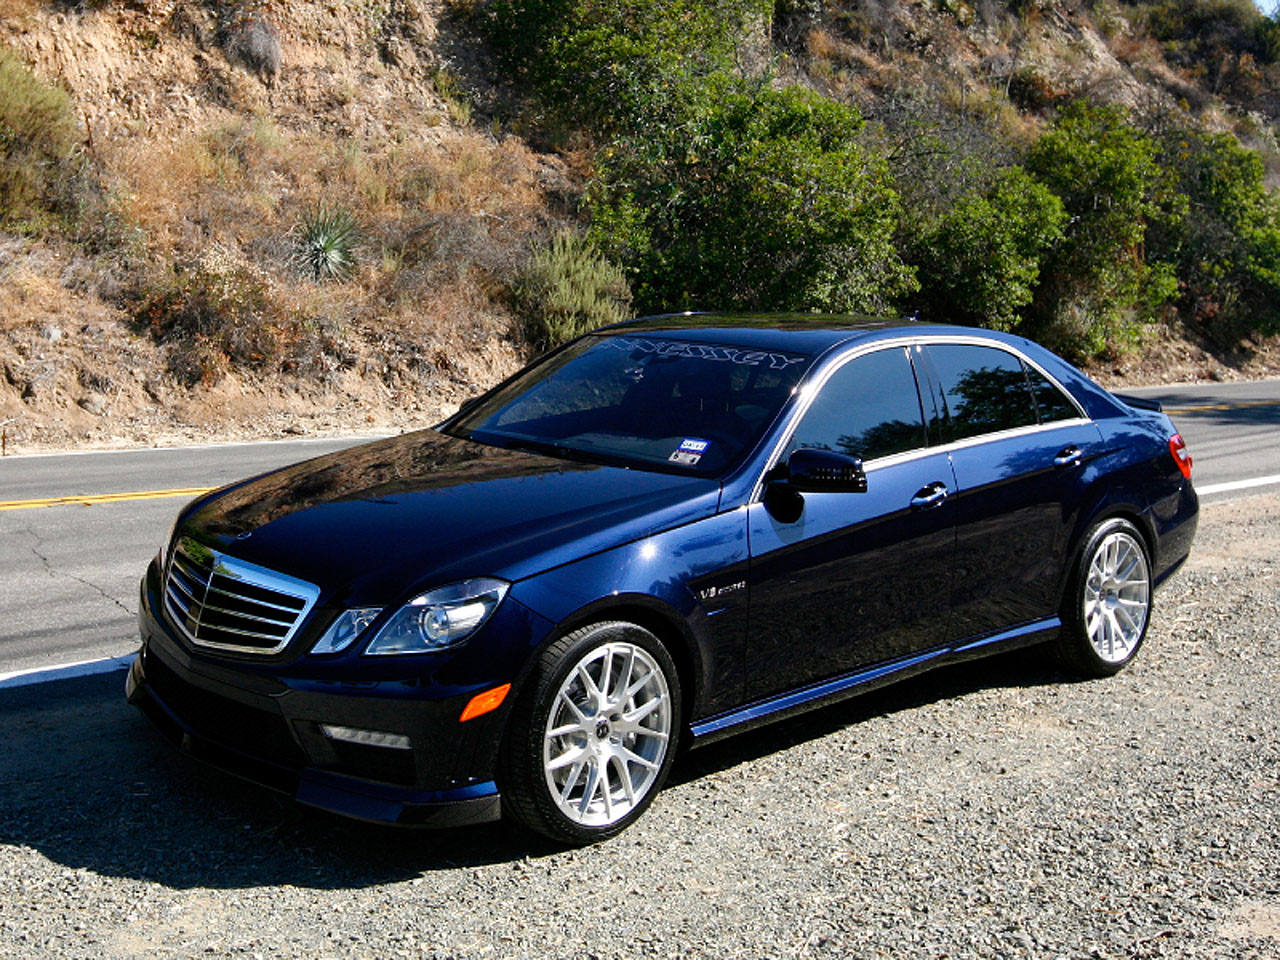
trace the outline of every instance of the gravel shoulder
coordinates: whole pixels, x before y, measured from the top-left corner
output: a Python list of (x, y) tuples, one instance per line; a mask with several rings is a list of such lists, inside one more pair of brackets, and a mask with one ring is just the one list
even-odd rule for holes
[(308, 811), (177, 757), (123, 701), (119, 674), (0, 691), (0, 957), (249, 957), (436, 958), (829, 957), (1262, 958), (1280, 955), (1280, 750), (1277, 743), (1280, 495), (1205, 504), (1194, 559), (1160, 593), (1148, 645), (1132, 669), (1109, 681), (1069, 682), (1033, 650), (942, 671), (686, 756), (646, 817), (614, 841), (586, 850), (564, 852), (499, 825), (444, 833), (405, 833), (355, 824)]

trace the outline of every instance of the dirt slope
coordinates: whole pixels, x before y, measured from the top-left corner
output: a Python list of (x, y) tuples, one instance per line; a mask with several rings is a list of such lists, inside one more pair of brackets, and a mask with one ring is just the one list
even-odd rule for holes
[[(461, 79), (473, 42), (448, 25), (438, 3), (398, 0), (389, 4), (136, 2), (83, 5), (0, 0), (0, 41), (16, 49), (41, 77), (66, 86), (83, 118), (86, 150), (101, 170), (104, 192), (119, 223), (108, 249), (92, 256), (65, 241), (0, 234), (0, 419), (10, 451), (34, 446), (166, 442), (176, 438), (399, 428), (423, 424), (518, 366), (526, 350), (501, 291), (534, 239), (543, 235), (572, 203), (577, 181), (564, 162), (475, 122), (469, 99), (479, 93)], [(251, 276), (289, 327), (279, 355), (243, 365), (190, 365), (191, 344), (149, 337), (137, 320), (139, 306), (213, 261)], [(292, 260), (292, 235), (302, 213), (320, 203), (340, 204), (360, 221), (359, 268), (347, 282), (320, 284), (300, 275)], [(270, 24), (280, 67), (238, 55), (237, 40), (256, 19)]]

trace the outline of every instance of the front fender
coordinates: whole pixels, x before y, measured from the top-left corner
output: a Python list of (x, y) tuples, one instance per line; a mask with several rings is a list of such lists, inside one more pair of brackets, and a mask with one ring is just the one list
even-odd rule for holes
[(737, 702), (743, 693), (747, 603), (746, 576), (748, 558), (745, 510), (734, 510), (656, 534), (557, 568), (516, 583), (510, 596), (556, 625), (555, 637), (583, 624), (610, 618), (637, 620), (672, 646), (673, 657), (685, 667), (693, 688), (685, 691), (693, 719)]

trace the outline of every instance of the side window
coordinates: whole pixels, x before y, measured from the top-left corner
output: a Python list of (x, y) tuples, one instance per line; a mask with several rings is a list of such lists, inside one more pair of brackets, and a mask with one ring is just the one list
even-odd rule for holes
[(983, 434), (1033, 425), (1038, 422), (1035, 403), (1020, 359), (1006, 351), (991, 347), (962, 344), (937, 344), (929, 346), (929, 355), (938, 374), (949, 411), (952, 441)]
[(1040, 422), (1045, 423), (1079, 418), (1082, 414), (1063, 391), (1038, 370), (1030, 365), (1026, 365), (1026, 371), (1032, 392), (1036, 401)]
[(891, 348), (855, 358), (834, 372), (807, 410), (792, 439), (790, 450), (800, 447), (832, 450), (869, 460), (907, 451), (925, 446), (925, 429), (915, 377), (906, 352), (903, 348)]

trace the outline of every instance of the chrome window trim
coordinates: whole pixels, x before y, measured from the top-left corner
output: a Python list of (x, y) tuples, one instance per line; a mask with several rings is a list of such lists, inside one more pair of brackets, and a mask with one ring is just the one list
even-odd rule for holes
[(762, 501), (766, 475), (773, 470), (803, 417), (816, 396), (835, 372), (858, 358), (887, 349), (906, 349), (936, 345), (961, 345), (980, 346), (1000, 350), (1013, 355), (1040, 373), (1066, 397), (1079, 414), (1077, 418), (1054, 421), (983, 434), (944, 444), (923, 447), (866, 461), (864, 467), (868, 473), (878, 469), (941, 453), (946, 453), (995, 440), (1045, 432), (1067, 426), (1077, 426), (1093, 422), (1073, 395), (1049, 372), (1014, 346), (976, 336), (944, 334), (940, 335), (900, 337), (857, 346), (829, 361), (816, 378), (801, 388), (804, 395), (791, 414), (757, 478), (748, 504)]
[[(169, 608), (174, 602), (169, 592), (170, 572), (166, 568), (164, 586), (164, 606), (170, 622), (192, 644), (205, 649), (265, 656), (281, 652), (293, 638), (314, 607), (320, 595), (320, 588), (315, 584), (245, 561), (237, 559), (202, 545), (201, 549), (207, 551), (213, 559), (210, 580), (215, 573), (244, 583), (294, 597), (303, 603), (287, 633), (272, 647), (239, 645), (198, 638), (188, 631), (183, 618), (173, 614)], [(194, 578), (188, 571), (191, 563), (178, 543), (170, 550), (169, 567), (182, 558), (179, 567), (190, 580)], [(225, 610), (197, 600), (184, 585), (180, 584), (191, 602), (199, 602), (202, 608)], [(222, 633), (255, 636), (251, 632), (228, 627), (216, 627)], [(209, 593), (227, 593), (204, 582), (206, 600)], [(242, 595), (241, 599), (263, 606), (276, 606)], [(262, 619), (231, 610), (235, 616), (250, 620)], [(263, 620), (278, 626), (286, 626), (279, 622)]]

